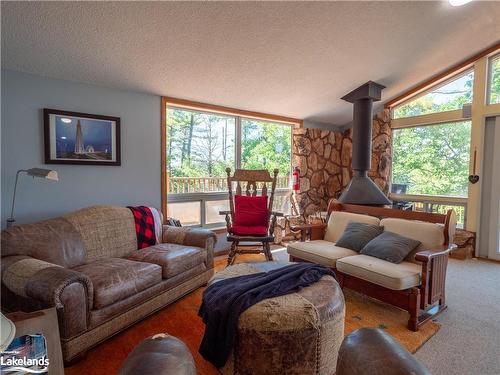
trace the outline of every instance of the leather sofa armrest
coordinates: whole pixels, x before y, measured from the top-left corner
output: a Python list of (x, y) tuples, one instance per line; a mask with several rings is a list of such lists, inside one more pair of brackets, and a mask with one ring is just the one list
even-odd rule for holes
[(163, 243), (173, 243), (181, 245), (200, 247), (205, 249), (207, 253), (207, 260), (206, 262), (207, 268), (213, 268), (214, 264), (213, 258), (214, 256), (214, 249), (217, 239), (216, 234), (212, 231), (206, 229), (182, 227), (176, 227), (164, 225), (162, 239)]
[(362, 328), (352, 332), (344, 338), (340, 348), (338, 358), (336, 370), (336, 375), (397, 375), (401, 374), (430, 375), (428, 369), (423, 365), (391, 336), (383, 330), (374, 328)]
[(325, 232), (327, 225), (325, 224), (302, 224), (300, 225), (292, 225), (290, 228), (291, 230), (296, 232), (299, 231), (301, 232), (301, 241), (303, 242), (307, 240), (307, 239), (312, 240), (320, 240), (324, 238)]
[(56, 308), (58, 314), (61, 337), (69, 338), (87, 330), (89, 314), (93, 304), (93, 286), (91, 280), (85, 275), (77, 271), (37, 259), (23, 256), (15, 258), (13, 262), (9, 262), (9, 256), (1, 259), (10, 263), (4, 270), (2, 277), (2, 282), (15, 296), (34, 299), (44, 306)]

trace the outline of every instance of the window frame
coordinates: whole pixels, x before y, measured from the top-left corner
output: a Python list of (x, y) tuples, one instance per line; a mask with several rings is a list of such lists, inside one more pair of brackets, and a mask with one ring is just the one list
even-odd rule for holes
[[(396, 109), (422, 97), (434, 91), (439, 89), (456, 80), (461, 78), (470, 73), (475, 73), (473, 65), (456, 72), (444, 79), (436, 82), (434, 85), (430, 86), (424, 90), (410, 96), (404, 100), (395, 105), (391, 106), (391, 117), (392, 121), (404, 119), (413, 119), (425, 116), (429, 116), (438, 114), (449, 114), (454, 117), (456, 117), (458, 113), (457, 111), (462, 112), (466, 106), (472, 105), (472, 102), (464, 104), (462, 109), (458, 109), (445, 111), (435, 112), (413, 116), (394, 118), (394, 112)], [(474, 91), (472, 87), (472, 94)], [(446, 118), (446, 115), (442, 116)]]
[[(221, 228), (224, 222), (221, 216), (221, 222), (206, 224), (206, 213), (205, 215), (206, 202), (228, 199), (228, 192), (205, 192), (183, 193), (168, 193), (168, 186), (167, 155), (167, 111), (169, 107), (180, 109), (190, 110), (210, 114), (218, 114), (235, 117), (235, 168), (241, 168), (241, 121), (243, 118), (248, 119), (276, 123), (280, 125), (291, 127), (290, 137), (291, 145), (293, 140), (293, 129), (303, 127), (303, 121), (295, 118), (237, 109), (173, 98), (166, 97), (162, 97), (161, 108), (161, 114), (162, 174), (161, 195), (163, 216), (165, 221), (168, 215), (168, 202), (176, 203), (200, 201), (200, 223), (191, 227), (202, 227), (212, 229)], [(287, 195), (291, 188), (276, 188), (275, 196)], [(293, 154), (290, 158), (290, 172), (291, 174)]]

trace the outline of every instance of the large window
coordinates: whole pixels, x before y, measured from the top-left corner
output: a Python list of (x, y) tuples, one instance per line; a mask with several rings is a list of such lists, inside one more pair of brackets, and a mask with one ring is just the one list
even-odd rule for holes
[(464, 104), (472, 103), (472, 90), (474, 75), (473, 71), (469, 71), (439, 86), (432, 89), (426, 93), (395, 108), (393, 112), (393, 118), (402, 118), (422, 115), (427, 114), (461, 109)]
[(471, 129), (471, 121), (463, 121), (459, 122), (397, 129), (393, 131), (393, 149), (392, 188), (393, 192), (401, 192), (407, 194), (417, 194), (467, 197), (469, 168)]
[(468, 71), (430, 89), (416, 98), (409, 99), (393, 109), (393, 142), (391, 198), (414, 210), (442, 213), (451, 208), (456, 211), (459, 226), (465, 226), (469, 180), (468, 182), (471, 138), (471, 120), (463, 117), (463, 111), (458, 111), (464, 105), (472, 102), (474, 71)]
[(275, 169), (279, 170), (275, 205), (277, 209), (281, 201), (280, 197), (286, 195), (289, 189), (291, 166), (291, 146), (292, 124), (251, 118), (243, 116), (179, 107), (167, 104), (166, 128), (166, 167), (168, 174), (168, 189), (167, 193), (168, 207), (168, 215), (180, 220), (183, 225), (198, 225), (212, 227), (223, 226), (223, 217), (218, 214), (220, 210), (228, 210), (226, 170), (228, 166), (233, 172), (236, 168), (251, 169), (268, 169), (271, 173)]
[(227, 166), (234, 169), (235, 163), (235, 118), (211, 113), (200, 112), (172, 107), (168, 107), (167, 112), (167, 168), (169, 175), (169, 193), (181, 193), (219, 191), (226, 189), (225, 180)]

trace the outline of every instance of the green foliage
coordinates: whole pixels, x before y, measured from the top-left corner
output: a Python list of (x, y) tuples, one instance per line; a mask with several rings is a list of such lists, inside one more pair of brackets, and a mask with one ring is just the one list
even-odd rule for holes
[(234, 118), (226, 116), (203, 113), (169, 107), (167, 114), (167, 169), (172, 177), (205, 177), (224, 176), (226, 167), (234, 168)]
[(285, 176), (290, 173), (291, 165), (291, 128), (279, 124), (253, 120), (248, 120), (244, 119), (242, 122), (242, 151), (241, 164), (243, 169), (266, 169), (271, 172), (275, 169), (279, 169), (279, 176)]
[(393, 183), (408, 185), (407, 194), (422, 194), (460, 196), (467, 196), (469, 167), (471, 125), (469, 121), (450, 123), (395, 130), (393, 140)]
[[(461, 77), (454, 81), (440, 88), (434, 90), (429, 93), (398, 107), (394, 111), (394, 118), (400, 118), (416, 116), (432, 113), (461, 109), (463, 105), (472, 102), (473, 73), (470, 73), (465, 76)], [(458, 89), (454, 87), (458, 85)]]
[[(192, 111), (174, 108), (169, 108), (167, 115), (167, 166), (170, 176), (177, 177), (216, 177), (225, 176), (225, 167), (235, 168), (235, 121), (234, 117)], [(290, 174), (291, 146), (291, 128), (279, 124), (249, 119), (242, 119), (242, 149), (241, 160), (242, 168), (251, 169), (267, 169), (271, 171), (277, 167), (280, 177)]]

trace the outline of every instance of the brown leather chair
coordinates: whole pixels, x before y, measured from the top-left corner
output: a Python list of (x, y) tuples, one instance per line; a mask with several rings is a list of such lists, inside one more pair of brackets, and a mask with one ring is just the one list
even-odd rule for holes
[(369, 328), (361, 328), (351, 333), (345, 337), (340, 347), (336, 370), (336, 375), (429, 375), (431, 374), (426, 367), (419, 362), (415, 357), (404, 348), (390, 335), (381, 329)]
[(119, 371), (119, 375), (134, 375), (138, 374), (147, 375), (168, 375), (196, 375), (196, 369), (194, 360), (187, 346), (180, 340), (172, 336), (165, 334), (159, 334), (143, 340), (129, 355)]

